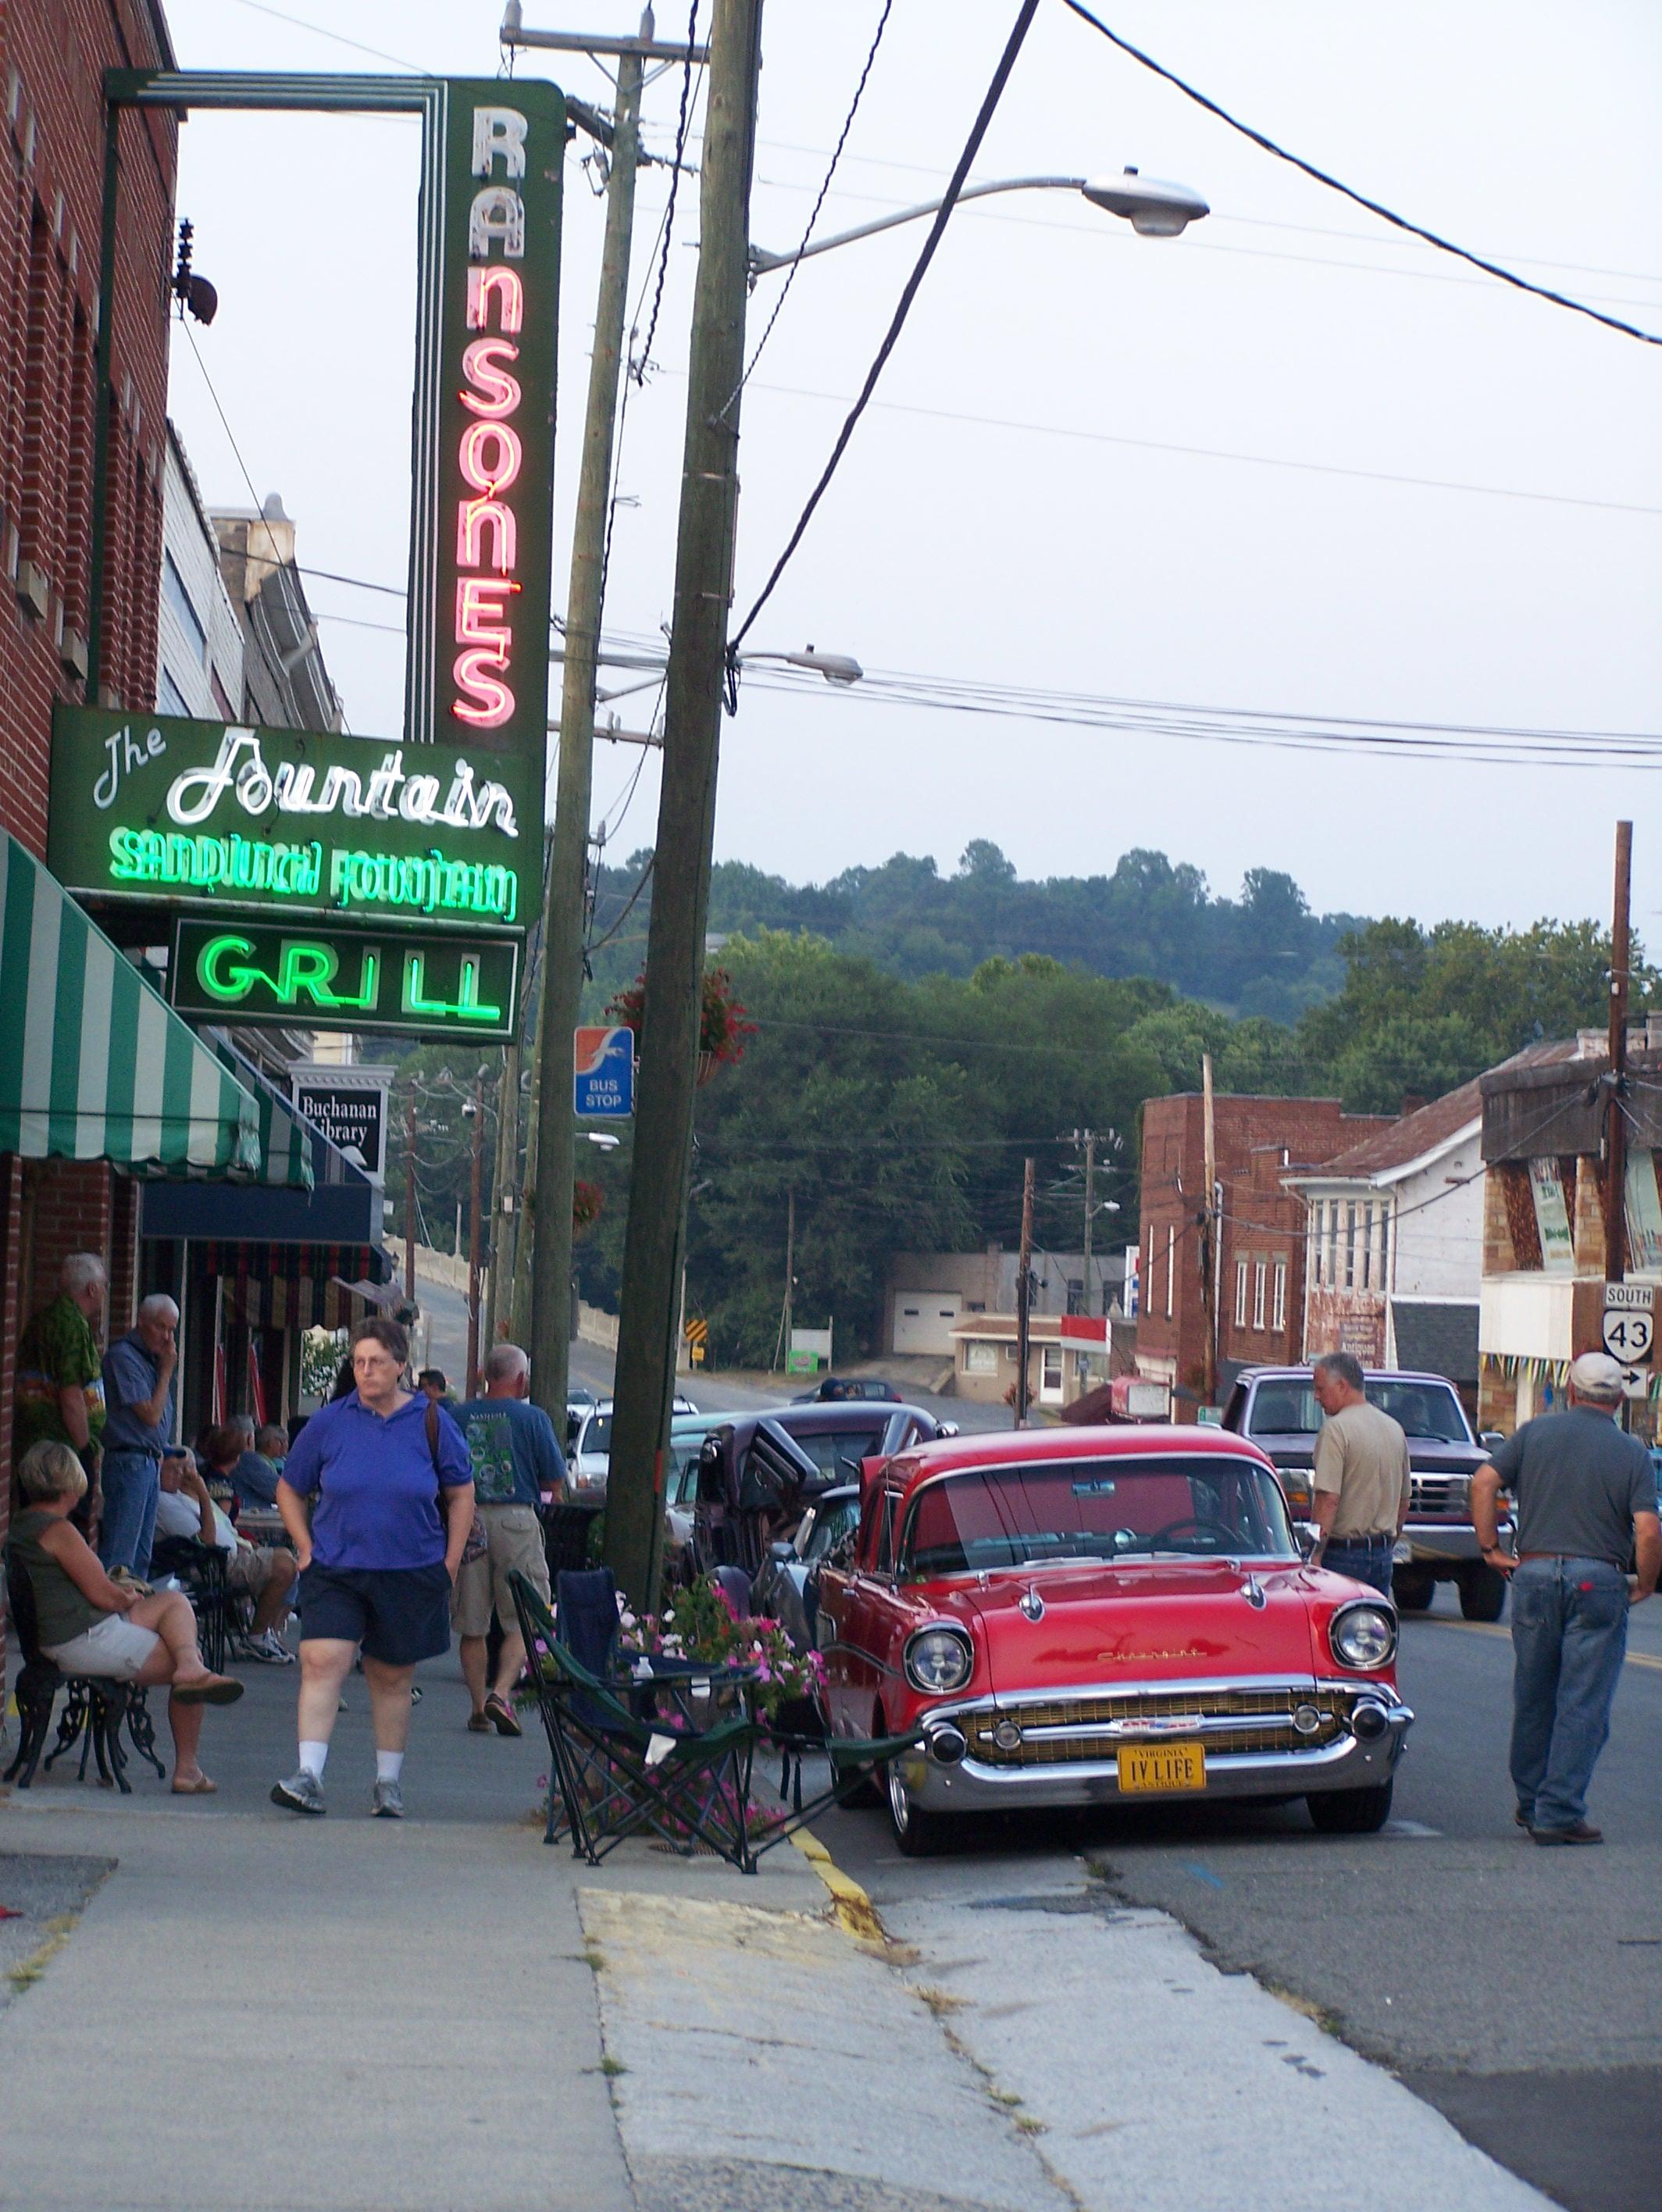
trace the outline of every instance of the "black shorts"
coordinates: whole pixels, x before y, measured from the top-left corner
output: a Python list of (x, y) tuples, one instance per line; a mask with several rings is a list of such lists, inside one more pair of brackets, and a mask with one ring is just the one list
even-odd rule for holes
[(314, 1560), (300, 1575), (294, 1599), (301, 1620), (301, 1640), (337, 1639), (361, 1644), (365, 1656), (397, 1668), (442, 1655), (450, 1649), (451, 1577), (443, 1561), (432, 1566), (393, 1570), (331, 1569)]

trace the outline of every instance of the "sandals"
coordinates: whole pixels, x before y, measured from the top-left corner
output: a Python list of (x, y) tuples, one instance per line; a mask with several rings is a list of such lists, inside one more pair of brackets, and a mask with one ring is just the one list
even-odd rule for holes
[(216, 1794), (218, 1785), (204, 1774), (199, 1774), (194, 1781), (183, 1781), (176, 1778), (172, 1784), (172, 1794), (191, 1796)]
[(492, 1733), (492, 1721), (484, 1711), (470, 1713), (466, 1724), (469, 1732), (482, 1733)]
[(484, 1718), (501, 1735), (519, 1738), (523, 1733), (520, 1724), (511, 1706), (500, 1692), (492, 1692), (487, 1698), (484, 1711)]
[(245, 1693), (245, 1686), (240, 1680), (209, 1673), (180, 1685), (172, 1685), (171, 1694), (183, 1703), (203, 1703), (227, 1706), (240, 1700)]

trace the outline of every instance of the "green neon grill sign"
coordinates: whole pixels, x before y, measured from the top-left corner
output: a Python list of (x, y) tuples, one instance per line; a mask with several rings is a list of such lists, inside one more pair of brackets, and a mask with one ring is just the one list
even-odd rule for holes
[(514, 941), (433, 933), (310, 931), (261, 923), (180, 920), (175, 929), (169, 992), (177, 1012), (198, 1018), (498, 1039), (513, 1036), (519, 948)]

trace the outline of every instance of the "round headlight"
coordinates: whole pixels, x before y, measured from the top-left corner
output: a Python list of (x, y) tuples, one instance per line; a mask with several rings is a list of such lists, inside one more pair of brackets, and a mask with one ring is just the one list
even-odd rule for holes
[(937, 1626), (919, 1630), (910, 1638), (905, 1651), (905, 1672), (913, 1688), (927, 1694), (945, 1694), (958, 1690), (968, 1680), (973, 1667), (973, 1650), (967, 1632), (956, 1627)]
[(1335, 1656), (1341, 1664), (1351, 1669), (1374, 1669), (1385, 1664), (1392, 1657), (1397, 1644), (1397, 1628), (1394, 1616), (1386, 1607), (1361, 1601), (1339, 1610), (1329, 1624), (1329, 1641)]

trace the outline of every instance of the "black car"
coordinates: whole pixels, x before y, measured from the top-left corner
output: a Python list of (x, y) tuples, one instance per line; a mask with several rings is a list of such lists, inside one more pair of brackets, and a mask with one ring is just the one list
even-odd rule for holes
[(952, 1431), (921, 1409), (899, 1402), (793, 1404), (767, 1413), (739, 1415), (711, 1432), (701, 1449), (693, 1532), (686, 1553), (686, 1571), (694, 1575), (734, 1565), (755, 1577), (767, 1559), (769, 1543), (790, 1536), (808, 1505), (832, 1487), (861, 1482), (863, 1460), (885, 1457)]
[(896, 1387), (886, 1382), (872, 1378), (842, 1378), (828, 1375), (810, 1391), (797, 1395), (794, 1404), (858, 1402), (901, 1403), (903, 1396)]
[(798, 1650), (814, 1648), (818, 1615), (818, 1571), (834, 1547), (858, 1528), (862, 1492), (856, 1482), (826, 1490), (805, 1508), (793, 1538), (775, 1540), (755, 1582), (752, 1602), (755, 1612), (778, 1621)]

